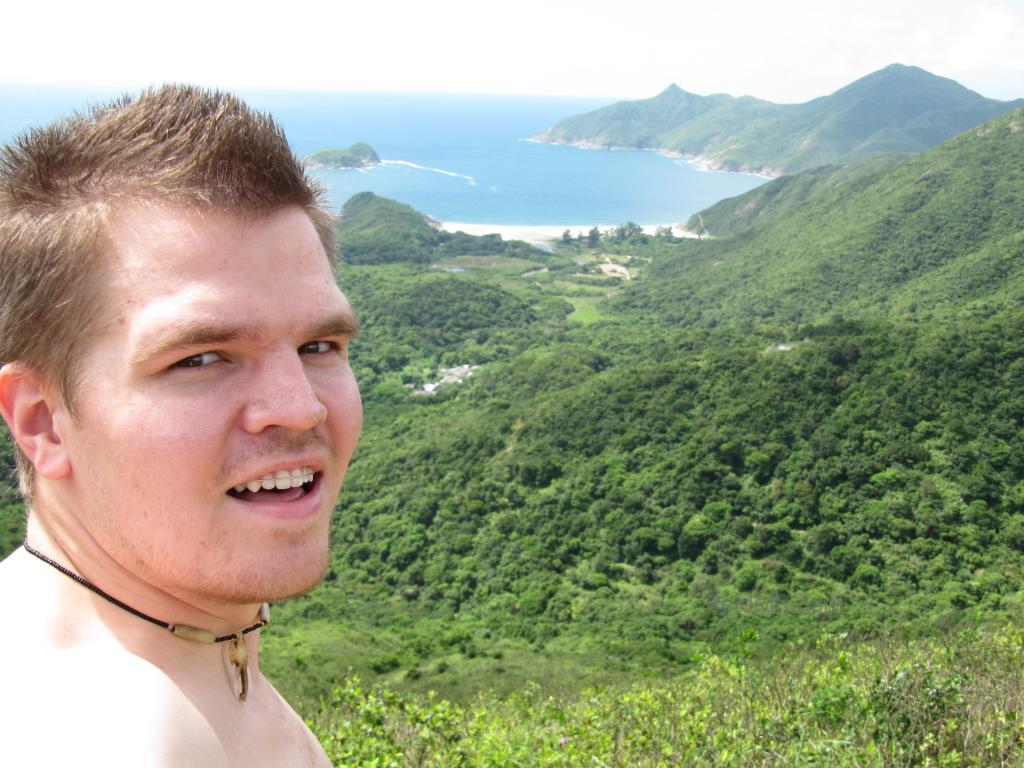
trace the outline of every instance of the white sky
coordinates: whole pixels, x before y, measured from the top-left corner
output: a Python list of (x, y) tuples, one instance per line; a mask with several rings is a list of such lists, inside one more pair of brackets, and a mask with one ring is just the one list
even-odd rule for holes
[(798, 102), (825, 94), (892, 62), (918, 65), (936, 74), (952, 78), (989, 97), (1006, 99), (1024, 96), (1024, 0), (700, 0), (503, 0), (299, 0), (286, 4), (252, 0), (175, 0), (150, 3), (143, 0), (20, 0), (6, 5), (3, 16), (4, 42), (0, 49), (0, 83), (130, 88), (165, 81), (189, 81), (223, 88), (308, 90), (495, 93), (638, 98), (653, 96), (672, 81), (690, 92), (748, 94), (779, 102)]

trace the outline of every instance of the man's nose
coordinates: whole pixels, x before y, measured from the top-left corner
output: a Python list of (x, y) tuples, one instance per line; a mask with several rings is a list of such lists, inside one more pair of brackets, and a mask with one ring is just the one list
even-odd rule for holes
[(264, 357), (255, 367), (249, 386), (243, 419), (245, 431), (255, 434), (274, 426), (298, 432), (311, 430), (326, 419), (327, 409), (319, 398), (300, 355), (294, 350), (283, 350)]

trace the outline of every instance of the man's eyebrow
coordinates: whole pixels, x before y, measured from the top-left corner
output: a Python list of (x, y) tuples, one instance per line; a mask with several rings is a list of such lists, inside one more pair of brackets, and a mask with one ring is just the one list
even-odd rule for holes
[[(133, 359), (136, 364), (160, 357), (175, 350), (190, 347), (225, 344), (235, 342), (258, 343), (265, 338), (265, 332), (255, 325), (247, 324), (217, 324), (201, 319), (191, 319), (174, 324), (154, 344), (145, 346)], [(342, 337), (354, 337), (358, 331), (358, 323), (351, 311), (343, 311), (315, 324), (304, 336), (311, 341), (321, 338)]]
[(258, 328), (252, 325), (240, 324), (229, 325), (217, 324), (201, 319), (187, 319), (170, 325), (152, 344), (145, 345), (134, 357), (134, 363), (142, 363), (151, 359), (160, 357), (174, 350), (192, 346), (215, 345), (239, 341), (256, 342), (263, 336)]
[(319, 338), (342, 337), (353, 337), (357, 335), (359, 330), (358, 322), (352, 311), (342, 311), (317, 324), (308, 335), (310, 340), (315, 340)]

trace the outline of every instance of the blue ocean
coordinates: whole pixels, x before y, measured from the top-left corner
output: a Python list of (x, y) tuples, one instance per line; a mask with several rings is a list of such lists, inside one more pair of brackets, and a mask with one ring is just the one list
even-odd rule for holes
[[(384, 164), (361, 170), (315, 170), (330, 190), (333, 206), (338, 208), (353, 194), (366, 190), (404, 202), (440, 221), (479, 224), (551, 226), (608, 226), (630, 221), (648, 225), (676, 223), (723, 198), (743, 193), (765, 181), (754, 175), (703, 171), (683, 161), (650, 152), (589, 150), (542, 144), (530, 139), (564, 117), (604, 106), (609, 100), (498, 96), (286, 92), (241, 92), (252, 106), (271, 112), (283, 126), (295, 151), (304, 156), (322, 148), (346, 147), (359, 140), (373, 145)], [(29, 88), (0, 86), (0, 140), (5, 142), (25, 128), (117, 96), (119, 92)]]

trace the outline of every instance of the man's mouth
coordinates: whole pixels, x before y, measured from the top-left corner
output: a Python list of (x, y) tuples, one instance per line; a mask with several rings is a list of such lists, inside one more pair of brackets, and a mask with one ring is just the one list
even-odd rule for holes
[(271, 474), (267, 474), (238, 485), (228, 491), (228, 495), (241, 500), (250, 502), (271, 501), (278, 502), (296, 500), (306, 495), (319, 479), (321, 473), (308, 466), (289, 469), (283, 469)]

